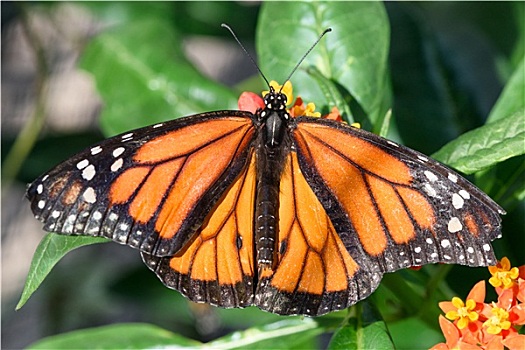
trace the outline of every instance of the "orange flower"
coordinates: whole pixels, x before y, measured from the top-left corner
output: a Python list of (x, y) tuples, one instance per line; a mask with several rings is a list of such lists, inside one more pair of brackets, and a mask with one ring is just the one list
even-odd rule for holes
[[(322, 117), (328, 119), (329, 119), (341, 122), (343, 122), (343, 120), (339, 110), (337, 107), (333, 107), (330, 113), (325, 116)], [(361, 128), (360, 127), (360, 126), (355, 126), (355, 127)], [(359, 123), (354, 123), (354, 124), (358, 124)], [(354, 125), (352, 123), (352, 126), (354, 126)]]
[(480, 281), (473, 287), (468, 296), (465, 304), (459, 297), (455, 297), (449, 302), (440, 302), (439, 306), (443, 312), (445, 312), (445, 317), (454, 321), (459, 329), (465, 329), (470, 323), (478, 320), (479, 314), (483, 308), (483, 304), (485, 296), (485, 281)]
[(239, 110), (244, 111), (248, 111), (252, 113), (256, 113), (257, 109), (262, 109), (265, 107), (263, 99), (258, 95), (252, 92), (243, 92), (240, 96), (238, 100), (238, 106)]
[(485, 284), (482, 280), (474, 286), (464, 302), (460, 298), (454, 297), (452, 301), (439, 303), (439, 307), (445, 312), (447, 318), (454, 321), (453, 324), (440, 315), (440, 325), (447, 342), (438, 344), (431, 349), (466, 349), (474, 347), (478, 349), (502, 350), (506, 349), (513, 350), (525, 350), (525, 335), (518, 334), (519, 327), (525, 324), (525, 265), (518, 268), (512, 268), (508, 259), (504, 257), (497, 265), (489, 268), (492, 275), (490, 282), (495, 288), (498, 295), (498, 302), (484, 303), (485, 293)]
[(510, 350), (521, 350), (525, 349), (525, 335), (519, 334), (514, 334), (512, 335), (507, 337), (506, 339), (502, 340), (502, 345), (503, 345)]
[(505, 310), (503, 308), (497, 307), (494, 302), (491, 311), (491, 316), (483, 323), (483, 327), (486, 327), (487, 333), (495, 335), (500, 334), (504, 330), (508, 330), (511, 326), (511, 322), (507, 319), (509, 319), (509, 313)]
[(461, 349), (469, 350), (480, 349), (475, 343), (471, 343), (464, 341), (462, 335), (460, 331), (454, 324), (450, 322), (444, 317), (440, 314), (439, 321), (440, 327), (444, 335), (445, 339), (445, 343), (440, 343), (432, 347), (431, 350)]
[(445, 317), (450, 320), (454, 321), (457, 320), (457, 326), (460, 330), (466, 328), (470, 322), (477, 321), (479, 317), (478, 313), (473, 310), (476, 308), (476, 302), (472, 299), (467, 299), (466, 304), (458, 297), (452, 298), (452, 303), (456, 310), (451, 310), (446, 313)]
[(489, 266), (488, 268), (492, 276), (489, 280), (490, 284), (495, 287), (501, 287), (504, 289), (508, 289), (514, 286), (516, 281), (519, 276), (519, 269), (516, 267), (511, 268), (510, 260), (506, 257), (503, 257), (496, 266)]
[(301, 97), (297, 97), (297, 98), (294, 104), (290, 110), (290, 115), (293, 117), (305, 116), (316, 117), (321, 117), (321, 116), (320, 112), (315, 112), (315, 104), (311, 102), (309, 103), (305, 106), (305, 105)]

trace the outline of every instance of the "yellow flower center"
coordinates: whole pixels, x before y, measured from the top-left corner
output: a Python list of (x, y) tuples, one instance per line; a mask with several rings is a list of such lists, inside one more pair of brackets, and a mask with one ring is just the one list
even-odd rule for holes
[(490, 266), (489, 270), (492, 276), (489, 280), (490, 284), (495, 287), (501, 287), (504, 289), (508, 289), (513, 287), (519, 275), (519, 269), (516, 267), (511, 268), (510, 261), (505, 257), (495, 266)]
[(491, 311), (492, 316), (486, 320), (482, 325), (487, 328), (487, 332), (494, 335), (498, 334), (503, 330), (507, 330), (511, 327), (511, 323), (512, 322), (508, 321), (509, 313), (505, 310), (501, 308), (495, 306), (493, 302), (493, 307)]
[(319, 117), (321, 116), (320, 112), (315, 112), (315, 104), (312, 102), (311, 102), (307, 104), (305, 110), (304, 115), (312, 117)]
[(479, 316), (477, 312), (473, 311), (476, 307), (476, 303), (474, 300), (470, 299), (467, 300), (466, 305), (459, 297), (453, 297), (452, 302), (453, 306), (457, 308), (457, 310), (453, 310), (446, 313), (445, 317), (453, 321), (458, 320), (457, 326), (459, 329), (463, 329), (468, 326), (469, 322), (473, 322), (477, 320)]

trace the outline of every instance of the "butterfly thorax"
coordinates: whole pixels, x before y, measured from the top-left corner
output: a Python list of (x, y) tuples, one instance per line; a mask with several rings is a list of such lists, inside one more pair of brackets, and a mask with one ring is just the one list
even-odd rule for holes
[(257, 173), (258, 173), (257, 186), (255, 225), (256, 231), (256, 251), (258, 268), (272, 268), (275, 263), (275, 257), (277, 237), (279, 198), (279, 187), (284, 160), (288, 153), (290, 141), (287, 132), (290, 117), (286, 109), (287, 99), (285, 95), (270, 88), (270, 92), (264, 97), (265, 108), (257, 113), (261, 124), (256, 143)]

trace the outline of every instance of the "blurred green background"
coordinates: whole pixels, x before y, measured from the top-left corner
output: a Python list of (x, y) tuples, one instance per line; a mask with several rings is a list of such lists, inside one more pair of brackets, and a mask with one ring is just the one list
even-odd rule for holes
[[(261, 45), (265, 35), (290, 42), (291, 55), (297, 61), (305, 51), (291, 49), (298, 43), (308, 46), (314, 41), (309, 36), (295, 37), (289, 32), (285, 21), (272, 22), (271, 13), (283, 11), (286, 18), (287, 5), (252, 2), (44, 2), (22, 3), (2, 2), (2, 348), (22, 348), (44, 337), (78, 329), (122, 322), (150, 323), (198, 341), (209, 341), (239, 329), (265, 325), (284, 318), (251, 308), (243, 310), (225, 310), (189, 303), (178, 293), (165, 288), (142, 263), (137, 251), (114, 244), (99, 244), (79, 249), (62, 260), (24, 307), (15, 312), (32, 253), (44, 233), (30, 212), (28, 203), (22, 199), (25, 185), (57, 163), (93, 143), (117, 132), (188, 114), (217, 109), (235, 108), (238, 92), (246, 90), (257, 92), (265, 88), (254, 67), (220, 23), (229, 23), (254, 57), (268, 55), (264, 62), (281, 57)], [(407, 3), (384, 3), (389, 29), (387, 87), (377, 110), (393, 109), (388, 137), (429, 155), (467, 131), (483, 125), (513, 71), (523, 64), (525, 36), (525, 8), (523, 3), (497, 2), (471, 3), (441, 2)], [(102, 100), (89, 73), (77, 66), (89, 67), (92, 61), (110, 62), (111, 57), (86, 56), (86, 47), (100, 34), (120, 30), (127, 33), (127, 45), (134, 45), (137, 51), (165, 52), (148, 60), (168, 70), (183, 67), (183, 72), (200, 84), (194, 88), (169, 87), (180, 94), (171, 114), (147, 95), (128, 88), (134, 81), (122, 81), (119, 90), (112, 87), (109, 93), (130, 101), (116, 105)], [(514, 265), (525, 264), (525, 248), (523, 187), (524, 157), (519, 155), (471, 178), (508, 211), (504, 221), (504, 238), (494, 243), (498, 257), (508, 256)], [(371, 298), (385, 319), (397, 348), (430, 347), (441, 340), (435, 305), (423, 316), (399, 299), (394, 287), (399, 280), (388, 275), (385, 282)], [(406, 270), (393, 274), (421, 292), (435, 274), (448, 274), (434, 297), (458, 295), (464, 298), (475, 282), (489, 277), (487, 269), (455, 266), (449, 271), (430, 265), (418, 272)], [(298, 348), (321, 348), (327, 346), (331, 335), (312, 331), (288, 346)], [(375, 120), (357, 97), (349, 103), (354, 118), (372, 131)], [(268, 71), (263, 63), (261, 67), (268, 78), (278, 80), (290, 70)], [(141, 36), (153, 26), (163, 34), (151, 42)], [(114, 67), (105, 66), (108, 80), (120, 67), (117, 59)], [(115, 122), (109, 113), (127, 113), (128, 117)], [(14, 142), (22, 132), (27, 140), (21, 147)], [(345, 312), (327, 318), (344, 320)], [(309, 98), (309, 86), (298, 91)], [(301, 23), (301, 18), (289, 18), (294, 23)], [(263, 27), (261, 23), (273, 23), (273, 27)], [(320, 109), (329, 107), (318, 101)], [(422, 317), (436, 322), (421, 322)]]

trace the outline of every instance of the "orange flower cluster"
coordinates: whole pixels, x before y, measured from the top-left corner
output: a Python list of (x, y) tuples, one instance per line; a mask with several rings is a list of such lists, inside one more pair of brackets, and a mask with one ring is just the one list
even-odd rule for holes
[[(337, 107), (333, 107), (329, 114), (321, 116), (321, 113), (315, 111), (316, 105), (311, 102), (307, 104), (304, 103), (301, 97), (297, 97), (293, 103), (293, 87), (289, 80), (282, 86), (272, 80), (269, 85), (276, 91), (280, 91), (287, 96), (287, 105), (290, 106), (287, 110), (292, 117), (308, 116), (309, 117), (318, 117), (335, 120), (341, 122), (343, 121), (339, 111)], [(246, 110), (255, 113), (257, 109), (261, 109), (264, 108), (264, 100), (258, 95), (251, 92), (243, 92), (238, 101), (238, 106), (240, 110)], [(269, 92), (267, 91), (263, 91), (263, 96)]]
[(450, 301), (438, 303), (445, 316), (439, 316), (439, 323), (445, 337), (446, 342), (435, 345), (431, 350), (458, 349), (487, 349), (502, 350), (506, 348), (512, 350), (525, 350), (525, 335), (517, 333), (521, 326), (525, 324), (525, 265), (519, 268), (513, 267), (505, 256), (496, 266), (488, 267), (491, 275), (489, 282), (495, 289), (498, 295), (498, 302), (485, 303), (485, 281), (478, 282), (472, 289), (468, 295), (465, 302), (456, 296)]

